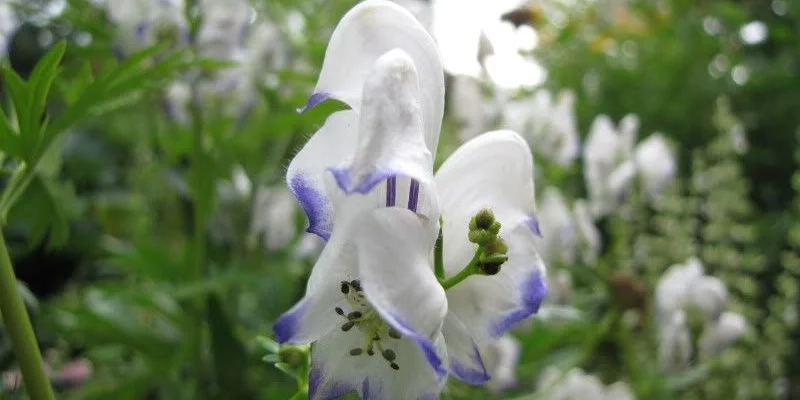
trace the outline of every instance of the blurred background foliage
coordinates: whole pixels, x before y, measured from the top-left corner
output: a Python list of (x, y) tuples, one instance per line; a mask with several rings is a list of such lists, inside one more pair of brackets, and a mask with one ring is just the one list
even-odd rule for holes
[[(608, 114), (615, 122), (632, 112), (641, 120), (640, 132), (662, 132), (676, 144), (680, 170), (661, 207), (647, 206), (637, 190), (625, 200), (625, 212), (598, 220), (604, 243), (597, 262), (554, 263), (552, 273), (568, 271), (575, 283), (569, 303), (582, 317), (554, 323), (543, 316), (515, 334), (522, 343), (517, 388), (506, 393), (507, 398), (529, 398), (546, 367), (582, 367), (609, 382), (624, 380), (644, 399), (796, 398), (800, 396), (796, 322), (800, 265), (800, 205), (797, 143), (800, 124), (800, 4), (789, 0), (598, 0), (535, 2), (521, 4), (509, 24), (533, 26), (539, 43), (530, 53), (547, 70), (542, 88), (574, 90), (578, 131), (585, 137), (597, 114)], [(187, 45), (170, 51), (184, 55), (155, 74), (137, 80), (125, 96), (83, 114), (76, 124), (57, 138), (3, 228), (47, 361), (54, 369), (78, 359), (91, 361), (91, 374), (76, 385), (64, 381), (58, 395), (71, 399), (289, 398), (297, 391), (293, 380), (262, 359), (268, 352), (255, 338), (270, 335), (272, 321), (302, 295), (313, 258), (313, 244), (299, 234), (307, 222), (295, 208), (280, 208), (270, 199), (269, 188), (282, 186), (284, 169), (294, 152), (339, 104), (324, 104), (300, 116), (297, 111), (313, 88), (331, 30), (355, 0), (254, 0), (250, 25), (265, 21), (278, 28), (281, 54), (291, 62), (257, 64), (252, 98), (243, 103), (236, 92), (223, 92), (212, 102), (189, 101), (184, 116), (176, 112), (171, 82), (188, 82), (189, 97), (197, 99), (202, 82), (231, 67)], [(721, 277), (731, 292), (731, 308), (745, 315), (751, 328), (739, 343), (711, 362), (697, 361), (685, 370), (667, 374), (658, 368), (655, 326), (625, 323), (631, 309), (647, 322), (657, 280), (668, 267), (693, 255), (702, 257), (708, 273)], [(47, 104), (47, 116), (67, 113), (90, 78), (137, 54), (137, 49), (119, 47), (127, 26), (114, 22), (105, 8), (89, 0), (33, 0), (15, 3), (23, 22), (10, 38), (5, 64), (26, 78), (47, 49), (63, 38), (68, 44), (61, 71)], [(579, 171), (546, 166), (543, 187), (558, 186), (573, 200), (586, 196)], [(288, 217), (289, 234), (254, 231), (254, 221), (266, 218), (259, 199)], [(484, 389), (453, 383), (445, 397), (458, 399), (495, 397)], [(197, 36), (204, 20), (194, 1), (187, 1), (188, 34)], [(13, 371), (15, 365), (9, 344), (0, 334), (0, 371)], [(16, 163), (11, 157), (1, 156), (0, 187), (6, 185)], [(457, 124), (447, 115), (444, 142), (456, 143)], [(10, 99), (5, 80), (0, 85), (2, 107), (10, 111)], [(161, 66), (163, 53), (143, 60), (145, 65)], [(22, 391), (5, 390), (0, 398), (24, 398)], [(271, 235), (288, 235), (289, 240), (270, 246)], [(175, 35), (158, 37), (175, 45)], [(253, 45), (278, 48), (267, 40)]]

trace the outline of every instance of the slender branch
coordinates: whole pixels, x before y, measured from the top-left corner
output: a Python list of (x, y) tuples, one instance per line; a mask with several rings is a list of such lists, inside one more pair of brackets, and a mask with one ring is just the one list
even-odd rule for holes
[(476, 251), (471, 261), (458, 273), (454, 276), (450, 278), (446, 279), (440, 279), (440, 283), (445, 290), (446, 290), (456, 285), (464, 280), (470, 276), (478, 273), (477, 265), (483, 252), (480, 247)]
[(17, 282), (3, 236), (0, 231), (0, 313), (7, 331), (22, 373), (23, 380), (27, 392), (32, 400), (51, 400), (55, 399), (49, 380), (44, 369), (44, 365), (39, 348), (27, 311), (17, 288)]

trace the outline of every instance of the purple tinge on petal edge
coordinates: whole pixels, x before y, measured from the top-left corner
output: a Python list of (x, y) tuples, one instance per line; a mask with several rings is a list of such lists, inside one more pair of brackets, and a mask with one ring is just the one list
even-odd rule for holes
[[(456, 359), (452, 357), (450, 359), (450, 368), (454, 376), (460, 380), (473, 385), (479, 385), (484, 383), (490, 379), (482, 360), (480, 353), (477, 347), (473, 347), (473, 351), (470, 357), (472, 362), (471, 366), (466, 364), (460, 362)], [(474, 369), (472, 366), (476, 366), (480, 369)]]
[(443, 367), (443, 363), (436, 350), (432, 342), (427, 338), (418, 333), (401, 317), (399, 315), (393, 314), (387, 322), (400, 332), (401, 334), (410, 338), (420, 347), (428, 362), (432, 367), (436, 373), (439, 379), (443, 379), (447, 374), (447, 370)]
[(534, 214), (530, 215), (526, 221), (526, 224), (533, 233), (540, 238), (543, 237), (542, 232), (541, 234), (540, 224), (537, 217)]
[(279, 317), (273, 326), (273, 330), (275, 334), (276, 340), (280, 343), (284, 343), (290, 341), (297, 332), (297, 329), (305, 309), (305, 304), (300, 303)]
[(354, 186), (351, 177), (351, 170), (348, 166), (343, 168), (331, 168), (327, 169), (333, 174), (339, 188), (346, 193), (349, 194), (356, 192), (363, 194), (367, 194), (379, 183), (386, 179), (397, 175), (395, 172), (378, 170), (373, 172), (356, 184)]
[(289, 186), (291, 190), (300, 203), (309, 220), (309, 226), (306, 230), (306, 232), (315, 234), (327, 241), (330, 237), (332, 231), (331, 206), (328, 198), (324, 195), (307, 179), (300, 175), (296, 175), (290, 179)]
[(309, 110), (330, 97), (330, 94), (325, 92), (321, 92), (319, 93), (315, 93), (311, 95), (308, 99), (306, 103), (303, 107), (297, 109), (297, 113), (303, 113)]
[(547, 293), (547, 287), (543, 278), (543, 274), (537, 269), (526, 278), (522, 283), (520, 289), (522, 303), (519, 307), (508, 312), (491, 324), (490, 329), (490, 334), (495, 337), (499, 337), (510, 329), (516, 323), (537, 312), (541, 304)]
[(355, 385), (343, 382), (333, 382), (323, 385), (323, 381), (325, 374), (324, 370), (319, 367), (312, 367), (309, 377), (309, 399), (316, 400), (331, 400), (336, 399), (352, 391), (356, 390)]
[(370, 380), (369, 378), (365, 378), (362, 383), (361, 388), (361, 399), (364, 400), (388, 400), (384, 395), (384, 390), (382, 382), (375, 380)]

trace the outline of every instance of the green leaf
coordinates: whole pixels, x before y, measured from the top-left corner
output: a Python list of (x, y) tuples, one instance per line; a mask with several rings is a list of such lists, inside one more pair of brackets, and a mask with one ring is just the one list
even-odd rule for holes
[(5, 86), (11, 98), (15, 113), (16, 120), (19, 130), (19, 135), (21, 143), (21, 150), (24, 160), (30, 161), (32, 147), (36, 138), (31, 135), (37, 135), (27, 124), (30, 119), (28, 116), (30, 110), (28, 106), (30, 94), (26, 84), (20, 76), (12, 69), (6, 67), (2, 69), (2, 74)]
[(62, 205), (63, 201), (60, 190), (53, 183), (37, 175), (31, 181), (26, 190), (12, 208), (9, 219), (14, 222), (27, 227), (27, 236), (30, 246), (35, 246), (46, 239), (49, 247), (58, 247), (66, 243), (69, 235), (69, 228), (66, 214)]
[(243, 398), (247, 397), (243, 390), (245, 386), (243, 378), (246, 374), (246, 370), (248, 363), (247, 354), (243, 345), (236, 337), (234, 328), (237, 323), (227, 316), (218, 295), (209, 295), (208, 300), (208, 314), (211, 338), (211, 346), (215, 376), (221, 394), (224, 394), (224, 398)]
[(8, 119), (4, 111), (0, 108), (0, 151), (19, 158), (23, 158), (22, 146), (21, 141), (13, 126)]
[(39, 140), (43, 131), (39, 126), (39, 120), (43, 117), (45, 110), (47, 98), (54, 81), (59, 73), (59, 65), (66, 49), (66, 42), (62, 40), (52, 47), (40, 60), (36, 65), (33, 70), (28, 81), (28, 88), (30, 91), (28, 98), (29, 115), (26, 125), (31, 129), (36, 129), (35, 136), (37, 141), (33, 150), (36, 157), (40, 153), (50, 144)]

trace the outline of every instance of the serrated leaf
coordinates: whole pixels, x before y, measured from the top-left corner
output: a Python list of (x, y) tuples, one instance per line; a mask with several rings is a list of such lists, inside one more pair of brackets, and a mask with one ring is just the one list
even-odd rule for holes
[(22, 154), (26, 161), (30, 160), (32, 147), (35, 143), (36, 137), (32, 136), (37, 134), (27, 124), (29, 120), (28, 114), (30, 110), (28, 106), (30, 94), (26, 84), (20, 76), (12, 69), (6, 67), (2, 69), (2, 73), (4, 84), (10, 96), (13, 105), (14, 112), (13, 117), (15, 117), (17, 122)]
[(50, 144), (41, 140), (43, 130), (39, 122), (45, 113), (46, 101), (51, 88), (54, 81), (59, 72), (59, 65), (66, 49), (66, 42), (62, 40), (55, 45), (39, 60), (31, 74), (27, 85), (30, 92), (28, 97), (29, 119), (26, 124), (31, 130), (35, 130), (36, 144), (35, 142), (33, 150), (34, 157), (44, 150)]

